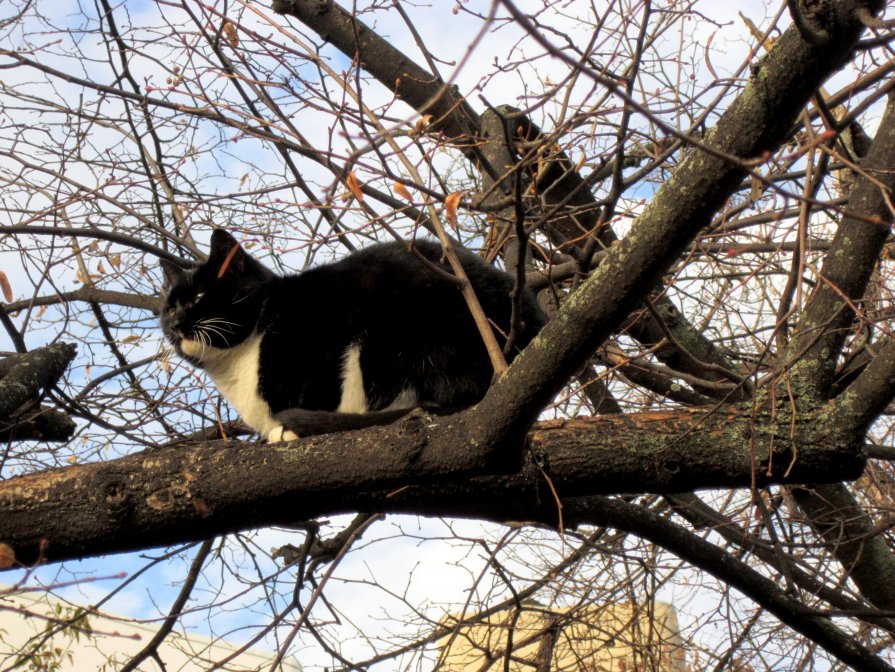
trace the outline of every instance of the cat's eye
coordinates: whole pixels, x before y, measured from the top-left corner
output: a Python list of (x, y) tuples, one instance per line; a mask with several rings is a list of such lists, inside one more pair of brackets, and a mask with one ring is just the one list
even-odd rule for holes
[(188, 309), (194, 307), (202, 298), (205, 294), (205, 292), (197, 292), (195, 295), (183, 304), (183, 307)]

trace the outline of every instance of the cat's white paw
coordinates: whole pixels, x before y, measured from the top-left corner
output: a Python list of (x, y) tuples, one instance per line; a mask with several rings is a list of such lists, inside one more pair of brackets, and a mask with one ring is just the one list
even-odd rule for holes
[(287, 430), (284, 426), (280, 425), (271, 430), (268, 434), (267, 440), (271, 443), (276, 443), (280, 442), (297, 440), (299, 436), (290, 430)]

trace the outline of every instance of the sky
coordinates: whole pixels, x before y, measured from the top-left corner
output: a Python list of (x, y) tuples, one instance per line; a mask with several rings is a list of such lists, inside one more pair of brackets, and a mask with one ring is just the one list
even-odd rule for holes
[[(382, 619), (381, 593), (364, 588), (370, 576), (438, 619), (439, 603), (462, 603), (471, 579), (484, 570), (486, 555), (453, 543), (451, 536), (499, 538), (506, 529), (470, 521), (446, 521), (394, 516), (376, 526), (364, 540), (370, 551), (351, 556), (341, 565), (327, 594), (332, 603), (357, 615), (356, 623), (365, 633), (387, 632), (394, 624)], [(465, 12), (433, 11), (433, 5), (403, 4), (427, 47), (441, 59), (442, 74), (452, 80), (479, 111), (486, 103), (525, 106), (527, 99), (519, 92), (561, 77), (565, 67), (550, 55), (539, 58), (534, 69), (514, 69), (484, 80), (485, 64), (506, 64), (538, 50), (515, 24), (488, 31), (471, 54), (467, 39), (477, 31), (481, 23)], [(694, 91), (704, 81), (735, 72), (753, 44), (745, 37), (739, 11), (763, 27), (770, 15), (762, 2), (705, 2), (698, 6), (706, 19), (694, 22), (683, 71), (692, 74)], [(257, 143), (242, 141), (231, 150), (193, 160), (186, 156), (180, 170), (191, 177), (204, 178), (203, 187), (226, 195), (247, 176), (247, 187), (260, 187), (281, 168), (278, 155)], [(123, 590), (105, 606), (109, 611), (139, 618), (154, 618), (165, 611), (175, 595), (189, 556), (151, 570), (151, 580)], [(47, 584), (137, 571), (151, 552), (75, 562), (41, 568), (28, 581)], [(173, 62), (184, 68), (183, 53), (172, 49), (140, 63), (135, 74), (158, 96)], [(67, 382), (75, 390), (110, 364), (100, 347), (85, 347)], [(375, 28), (416, 59), (420, 57), (407, 30), (395, 13), (379, 13)], [(25, 269), (15, 249), (0, 251), (0, 266), (25, 297), (39, 268)], [(559, 2), (568, 19), (552, 19), (572, 40), (587, 40), (587, 31), (580, 26), (578, 14), (588, 14), (590, 2)], [(73, 601), (89, 603), (101, 598), (119, 579), (106, 579), (78, 584), (56, 592)], [(158, 13), (176, 11), (166, 4), (143, 0), (126, 4), (133, 25), (159, 26)], [(294, 115), (302, 133), (310, 138), (330, 135), (331, 118), (303, 108)], [(56, 26), (76, 28), (84, 23), (74, 2), (42, 3)], [(250, 534), (258, 548), (265, 551), (286, 543), (300, 543), (300, 536), (290, 531), (264, 530)], [(151, 356), (164, 346), (160, 332), (156, 331), (126, 347), (131, 359)], [(299, 269), (309, 263), (308, 247), (299, 244), (283, 253), (278, 261), (284, 268)], [(700, 599), (670, 585), (659, 596), (678, 605), (692, 601), (692, 614), (701, 613)], [(92, 144), (112, 151), (121, 141), (120, 133), (109, 129), (92, 128)], [(228, 638), (240, 639), (247, 614), (237, 608), (215, 623), (233, 629)], [(302, 173), (311, 184), (330, 185), (333, 177), (308, 161), (302, 163)], [(31, 75), (19, 69), (2, 69), (5, 86), (34, 86)], [(31, 348), (59, 337), (50, 321), (43, 329), (28, 335)], [(84, 93), (78, 85), (55, 81), (51, 95), (70, 98)], [(318, 650), (301, 648), (300, 656), (309, 669), (329, 662)], [(70, 175), (89, 186), (107, 185), (106, 177), (75, 169)], [(102, 45), (73, 33), (85, 55), (103, 58)], [(30, 119), (28, 138), (40, 143), (46, 120), (39, 115)], [(345, 57), (331, 49), (323, 51), (337, 71), (350, 65)], [(385, 102), (387, 93), (373, 85), (365, 93), (370, 104)], [(216, 138), (216, 130), (203, 127), (194, 141), (199, 146)], [(56, 279), (64, 290), (77, 287), (79, 280), (70, 272)], [(554, 109), (533, 112), (544, 128), (552, 126)], [(23, 45), (51, 39), (39, 31), (20, 35)], [(471, 0), (462, 4), (471, 11), (488, 12), (491, 3)], [(66, 336), (77, 337), (93, 326), (70, 322)], [(544, 532), (544, 548), (563, 549), (563, 540)], [(100, 75), (102, 66), (85, 59), (82, 74)], [(195, 233), (201, 247), (207, 239), (208, 226), (197, 223)], [(234, 598), (233, 606), (254, 603), (257, 592)], [(638, 201), (652, 195), (646, 191), (632, 194), (630, 207), (636, 212)], [(345, 642), (345, 652), (354, 655), (364, 646), (362, 642)], [(261, 560), (263, 574), (276, 572), (276, 565), (269, 558)], [(253, 212), (248, 209), (244, 220), (231, 223), (250, 229)], [(684, 628), (694, 621), (686, 608), (679, 614)], [(187, 621), (199, 630), (207, 628), (200, 615)], [(0, 349), (12, 350), (9, 338), (0, 333)], [(338, 530), (349, 518), (337, 517), (329, 529)], [(243, 587), (228, 583), (224, 589), (238, 596)], [(541, 2), (518, 2), (519, 7), (535, 10)], [(144, 322), (134, 325), (135, 334), (155, 318), (143, 316)], [(417, 117), (408, 107), (402, 120), (412, 123)], [(18, 580), (14, 572), (1, 576), (7, 584)], [(18, 215), (8, 215), (3, 224), (16, 224)], [(158, 285), (158, 271), (151, 264), (148, 270)], [(849, 75), (844, 72), (835, 78), (831, 89)], [(116, 444), (112, 450), (129, 451), (133, 446)], [(673, 49), (679, 36), (669, 36), (669, 50)], [(270, 249), (258, 249), (271, 264)], [(578, 89), (588, 91), (590, 83), (582, 80)], [(213, 586), (200, 586), (203, 595)], [(198, 223), (203, 212), (192, 213)], [(361, 179), (371, 177), (360, 168)], [(256, 28), (270, 31), (259, 21)], [(525, 558), (517, 560), (522, 572)], [(330, 254), (343, 253), (333, 246)], [(403, 535), (410, 529), (416, 538)], [(290, 194), (279, 195), (288, 202)]]

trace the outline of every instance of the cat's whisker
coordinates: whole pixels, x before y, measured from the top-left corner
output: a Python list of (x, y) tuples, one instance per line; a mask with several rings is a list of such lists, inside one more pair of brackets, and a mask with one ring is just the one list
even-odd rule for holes
[(237, 326), (236, 323), (222, 318), (205, 318), (199, 322), (201, 324), (213, 328), (220, 330), (225, 330), (231, 333), (236, 331), (230, 327)]
[(204, 356), (206, 352), (210, 346), (210, 341), (209, 337), (205, 331), (201, 328), (197, 327), (195, 334), (200, 345), (200, 353)]
[(220, 337), (226, 347), (230, 348), (230, 342), (227, 336), (227, 333), (233, 334), (236, 331), (230, 327), (237, 325), (233, 322), (220, 318), (209, 317), (199, 320), (197, 324), (197, 328), (203, 331), (210, 345), (210, 338), (212, 333)]
[(226, 335), (221, 330), (216, 327), (205, 325), (203, 328), (208, 332), (216, 334), (223, 340), (226, 347), (230, 347), (229, 341)]
[(219, 317), (205, 317), (200, 319), (197, 323), (199, 325), (233, 326), (237, 326), (235, 322)]

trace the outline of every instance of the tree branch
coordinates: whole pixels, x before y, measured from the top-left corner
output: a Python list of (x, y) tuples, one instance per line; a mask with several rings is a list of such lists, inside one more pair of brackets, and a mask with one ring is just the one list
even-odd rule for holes
[(880, 349), (878, 354), (867, 364), (859, 375), (836, 400), (840, 415), (854, 424), (856, 429), (862, 428), (866, 429), (885, 409), (895, 396), (895, 338), (887, 337)]
[[(596, 271), (568, 301), (493, 387), (479, 406), (491, 416), (493, 430), (511, 437), (522, 435), (528, 423), (658, 282), (662, 275), (739, 185), (746, 172), (743, 161), (775, 148), (789, 135), (793, 121), (825, 78), (847, 60), (864, 26), (855, 18), (852, 2), (837, 6), (836, 22), (830, 24), (835, 38), (823, 48), (805, 43), (795, 26), (788, 29), (749, 79), (748, 84), (707, 135), (703, 144), (713, 148), (713, 152), (694, 151), (681, 163), (633, 225), (630, 234), (617, 245), (612, 247)], [(722, 156), (738, 157), (735, 161), (724, 160)]]
[(775, 582), (724, 551), (655, 513), (644, 508), (615, 499), (603, 497), (571, 500), (566, 507), (569, 514), (578, 516), (589, 515), (592, 524), (604, 524), (636, 535), (653, 542), (737, 589), (771, 612), (785, 624), (817, 643), (842, 661), (858, 670), (893, 670), (893, 668), (835, 625), (830, 619), (815, 612), (779, 588)]
[[(846, 209), (849, 214), (841, 220), (821, 270), (822, 279), (810, 299), (798, 328), (799, 338), (794, 342), (790, 357), (797, 353), (800, 358), (793, 368), (792, 375), (799, 391), (824, 399), (832, 382), (839, 353), (855, 316), (853, 306), (863, 295), (887, 238), (893, 221), (891, 200), (895, 185), (895, 110), (895, 102), (890, 100), (878, 131), (856, 177)], [(880, 222), (875, 226), (867, 223), (868, 218)]]
[(122, 306), (146, 310), (155, 314), (159, 313), (160, 301), (159, 297), (141, 294), (137, 294), (99, 289), (90, 285), (85, 285), (75, 290), (51, 295), (33, 297), (10, 303), (5, 305), (6, 310), (11, 313), (35, 307), (53, 305), (70, 302), (80, 301)]
[(476, 410), (442, 418), (414, 413), (392, 426), (310, 438), (291, 444), (258, 445), (229, 441), (154, 449), (108, 462), (73, 466), (0, 481), (0, 541), (8, 543), (23, 563), (35, 562), (43, 539), (50, 541), (44, 556), (53, 561), (202, 539), (212, 535), (350, 511), (413, 512), (425, 515), (467, 516), (498, 521), (529, 519), (556, 523), (555, 501), (543, 478), (546, 473), (561, 498), (585, 494), (625, 492), (676, 492), (698, 488), (856, 478), (863, 470), (862, 444), (853, 434), (843, 435), (824, 421), (824, 409), (802, 412), (794, 435), (791, 417), (734, 407), (631, 415), (618, 415), (541, 423), (530, 433), (530, 457), (521, 471), (507, 475), (469, 477), (483, 451), (459, 438), (481, 436)]
[(278, 13), (293, 16), (316, 32), (325, 40), (335, 46), (350, 58), (357, 58), (360, 66), (390, 88), (397, 97), (416, 109), (421, 115), (432, 114), (435, 118), (429, 129), (435, 132), (443, 132), (450, 138), (469, 141), (477, 134), (480, 122), (478, 116), (458, 93), (439, 78), (418, 65), (337, 4), (331, 0), (273, 0), (272, 9)]
[(21, 354), (13, 355), (7, 358), (0, 373), (0, 419), (8, 420), (15, 411), (28, 402), (37, 400), (42, 390), (55, 384), (75, 357), (76, 349), (74, 345), (63, 343), (56, 343)]

